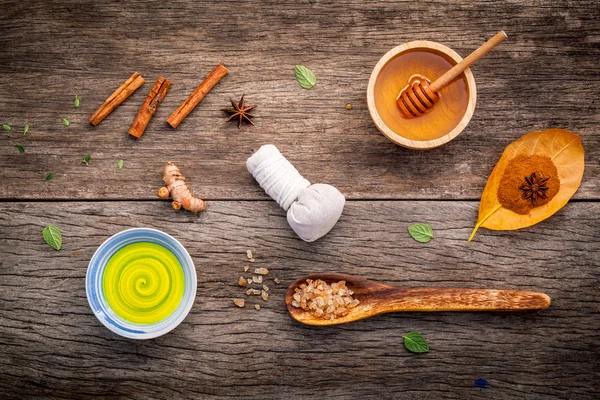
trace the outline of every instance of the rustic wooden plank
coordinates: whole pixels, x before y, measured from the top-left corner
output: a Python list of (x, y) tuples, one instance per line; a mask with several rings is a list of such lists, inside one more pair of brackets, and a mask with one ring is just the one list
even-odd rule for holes
[[(210, 202), (208, 212), (199, 216), (171, 210), (167, 202), (4, 202), (0, 208), (0, 345), (0, 389), (3, 398), (90, 398), (97, 395), (133, 398), (198, 398), (211, 395), (226, 398), (308, 398), (388, 398), (395, 395), (415, 399), (438, 398), (474, 399), (483, 396), (472, 384), (480, 376), (491, 383), (484, 396), (499, 399), (530, 398), (597, 398), (600, 362), (597, 332), (600, 328), (599, 223), (600, 202), (573, 202), (550, 219), (531, 228), (512, 232), (481, 231), (472, 243), (465, 242), (477, 215), (477, 202), (381, 201), (351, 201), (333, 232), (312, 245), (297, 239), (287, 225), (284, 212), (273, 202)], [(132, 341), (115, 336), (95, 319), (85, 298), (84, 281), (87, 264), (97, 246), (112, 234), (126, 228), (141, 226), (159, 228), (175, 236), (187, 247), (196, 264), (199, 283), (197, 301), (187, 319), (174, 332), (152, 341)], [(301, 326), (288, 316), (283, 302), (286, 285), (302, 274), (331, 270), (340, 271), (409, 287), (475, 287), (540, 290), (554, 299), (549, 310), (528, 314), (453, 313), (386, 315), (348, 325), (322, 329)], [(246, 263), (245, 250), (253, 248), (257, 266), (267, 266), (283, 283), (271, 286), (271, 298), (260, 311), (235, 308), (230, 300), (242, 293), (236, 282)], [(431, 346), (430, 354), (412, 355), (402, 347), (402, 335), (413, 329), (425, 334)], [(428, 244), (420, 244), (409, 238), (406, 227), (417, 220), (431, 223), (436, 237)], [(46, 224), (56, 224), (63, 230), (64, 246), (58, 253), (42, 242), (41, 231)]]
[[(250, 1), (221, 2), (169, 1), (77, 1), (77, 5), (57, 0), (34, 2), (3, 0), (0, 18), (0, 120), (12, 123), (16, 130), (0, 135), (0, 199), (152, 199), (160, 181), (162, 165), (168, 160), (176, 162), (204, 196), (213, 199), (265, 199), (265, 195), (245, 170), (245, 160), (252, 150), (266, 143), (275, 143), (310, 180), (335, 184), (348, 198), (443, 199), (478, 199), (491, 170), (506, 145), (526, 132), (554, 127), (568, 128), (582, 135), (586, 152), (586, 173), (576, 199), (599, 199), (600, 155), (598, 85), (600, 81), (600, 8), (593, 2), (566, 2), (558, 1), (497, 3), (483, 2), (366, 2), (358, 0), (308, 2)], [(411, 151), (393, 145), (376, 130), (366, 109), (365, 92), (371, 69), (387, 50), (408, 40), (423, 39), (439, 41), (465, 55), (502, 27), (511, 37), (473, 68), (478, 86), (478, 103), (474, 118), (463, 134), (442, 148), (426, 152)], [(176, 131), (167, 127), (164, 121), (219, 61), (232, 70)], [(152, 83), (159, 74), (175, 82), (140, 142), (126, 133)], [(137, 69), (149, 82), (94, 129), (86, 119), (124, 79)], [(243, 93), (256, 108), (256, 126), (239, 130), (228, 124), (219, 109)], [(302, 90), (293, 78), (293, 64), (305, 64), (317, 74), (318, 84), (313, 90)], [(88, 152), (93, 156), (89, 168), (79, 162)], [(29, 123), (31, 131), (25, 138), (20, 132), (23, 123)], [(78, 110), (71, 105), (75, 93), (82, 99)], [(59, 121), (68, 116), (72, 126), (65, 128)], [(42, 180), (48, 172), (56, 173), (52, 182)], [(125, 169), (116, 169), (118, 159), (125, 159)], [(20, 154), (14, 146), (23, 144), (26, 153)], [(353, 103), (353, 111), (345, 111), (345, 103)]]

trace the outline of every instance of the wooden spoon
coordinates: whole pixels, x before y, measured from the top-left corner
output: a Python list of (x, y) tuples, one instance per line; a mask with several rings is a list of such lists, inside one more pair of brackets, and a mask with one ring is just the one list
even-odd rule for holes
[[(469, 311), (518, 311), (541, 310), (546, 309), (550, 304), (551, 300), (549, 296), (543, 293), (515, 290), (475, 289), (461, 288), (397, 288), (360, 277), (332, 272), (309, 275), (298, 279), (290, 285), (286, 294), (286, 304), (289, 312), (293, 318), (304, 324), (318, 326), (334, 325), (356, 321), (384, 313), (397, 312)], [(296, 288), (308, 279), (320, 279), (328, 283), (346, 281), (346, 286), (354, 292), (353, 298), (359, 300), (360, 304), (351, 310), (346, 316), (328, 320), (312, 316), (309, 312), (291, 305)]]
[(439, 98), (438, 92), (452, 82), (457, 76), (503, 41), (507, 36), (504, 31), (501, 31), (494, 36), (464, 59), (438, 78), (433, 83), (429, 83), (424, 77), (418, 76), (413, 76), (409, 81), (407, 86), (401, 90), (396, 100), (403, 117), (410, 119), (421, 115), (434, 106), (434, 104)]

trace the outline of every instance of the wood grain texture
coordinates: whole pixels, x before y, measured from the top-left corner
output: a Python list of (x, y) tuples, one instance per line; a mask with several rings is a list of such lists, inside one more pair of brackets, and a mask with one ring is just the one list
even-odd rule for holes
[[(0, 0), (0, 123), (11, 123), (13, 130), (0, 136), (0, 399), (73, 398), (192, 399), (205, 398), (401, 398), (598, 399), (600, 372), (599, 236), (600, 154), (598, 86), (600, 82), (600, 8), (592, 1), (429, 2), (340, 0), (256, 1), (62, 0)], [(424, 153), (397, 147), (377, 131), (367, 112), (366, 92), (370, 71), (384, 53), (401, 43), (422, 39), (442, 42), (464, 56), (499, 29), (506, 29), (510, 39), (472, 68), (477, 84), (477, 109), (465, 131), (449, 144)], [(96, 320), (86, 301), (84, 284), (87, 263), (100, 243), (123, 228), (153, 226), (175, 236), (188, 248), (198, 270), (198, 297), (189, 317), (173, 332), (155, 340), (136, 342), (113, 335)], [(451, 313), (386, 315), (344, 326), (322, 329), (303, 326), (290, 319), (284, 304), (285, 289), (298, 276), (331, 270), (360, 275), (399, 287), (477, 287), (544, 291), (554, 299), (549, 310), (530, 314)], [(487, 179), (505, 146), (525, 133), (554, 127), (566, 128), (582, 135), (587, 169), (574, 201), (548, 220), (526, 230), (506, 232), (481, 230), (473, 243), (465, 242), (477, 218), (478, 200)], [(246, 170), (245, 159), (264, 143), (274, 143), (308, 180), (333, 184), (350, 200), (338, 225), (326, 237), (314, 243), (301, 242), (289, 228), (283, 211), (267, 197)], [(208, 200), (208, 212), (198, 215), (173, 211), (169, 203), (155, 198), (166, 160), (177, 164), (199, 196)], [(253, 300), (242, 310), (230, 300), (243, 295), (236, 283), (244, 268), (248, 247), (282, 284), (270, 283), (270, 301)], [(163, 122), (219, 62), (231, 70), (175, 131)], [(161, 74), (174, 82), (140, 141), (126, 133), (153, 82)], [(86, 119), (135, 70), (148, 81), (95, 128)], [(256, 108), (255, 126), (237, 129), (220, 110), (243, 93)], [(402, 335), (415, 329), (426, 336), (432, 352), (413, 356), (402, 347)], [(428, 244), (417, 243), (406, 233), (407, 226), (418, 221), (432, 224), (436, 237)], [(43, 242), (40, 231), (49, 223), (63, 229), (63, 249), (57, 253)], [(304, 64), (317, 74), (317, 86), (303, 91), (294, 78), (293, 65)], [(491, 387), (482, 393), (472, 386), (476, 378), (487, 378)], [(89, 167), (80, 163), (85, 154), (92, 154)], [(74, 95), (80, 96), (80, 108), (73, 108)], [(26, 122), (31, 131), (21, 135)]]
[[(586, 151), (586, 174), (576, 199), (599, 199), (600, 153), (598, 86), (600, 82), (600, 8), (592, 1), (429, 2), (401, 1), (224, 1), (217, 3), (190, 1), (32, 1), (2, 0), (0, 18), (0, 120), (11, 123), (16, 130), (0, 135), (0, 199), (153, 199), (165, 161), (174, 161), (189, 178), (205, 188), (198, 194), (209, 199), (267, 198), (245, 170), (245, 159), (262, 144), (273, 142), (310, 181), (335, 184), (348, 198), (447, 199), (478, 199), (487, 178), (505, 146), (527, 132), (559, 126), (581, 134)], [(403, 42), (424, 39), (441, 42), (464, 56), (500, 29), (505, 29), (510, 38), (472, 68), (477, 83), (478, 99), (474, 117), (464, 132), (446, 146), (423, 153), (400, 148), (380, 134), (370, 119), (366, 104), (366, 90), (370, 71), (384, 53)], [(169, 77), (174, 84), (140, 142), (126, 134), (149, 88), (147, 83), (94, 129), (86, 118), (135, 70), (152, 83), (159, 75)], [(219, 62), (231, 71), (174, 132), (163, 122)], [(238, 130), (220, 110), (243, 93), (256, 108), (255, 126)], [(294, 78), (293, 64), (304, 64), (316, 73), (318, 82), (314, 89), (302, 90)], [(18, 132), (25, 122), (32, 128), (25, 138)], [(75, 93), (82, 99), (79, 110), (71, 106)], [(82, 156), (92, 154), (90, 167), (80, 164)], [(53, 181), (43, 182), (43, 177), (50, 171), (55, 173)], [(67, 129), (59, 121), (67, 116), (72, 124)], [(118, 159), (125, 159), (125, 169), (116, 169)], [(19, 154), (14, 145), (24, 145), (26, 152)], [(351, 112), (345, 109), (346, 102), (353, 105)]]
[[(288, 227), (284, 212), (273, 202), (210, 202), (207, 212), (198, 216), (172, 210), (168, 202), (5, 202), (0, 209), (0, 240), (3, 244), (0, 262), (0, 390), (3, 398), (90, 398), (96, 395), (137, 399), (156, 398), (309, 398), (391, 398), (390, 392), (411, 399), (450, 398), (596, 399), (600, 367), (598, 328), (600, 323), (598, 239), (600, 203), (573, 202), (552, 218), (526, 230), (506, 232), (482, 231), (476, 242), (465, 242), (478, 213), (476, 202), (349, 201), (340, 222), (325, 238), (314, 243), (301, 242)], [(87, 303), (84, 286), (87, 264), (96, 248), (109, 236), (127, 227), (152, 226), (175, 236), (189, 250), (198, 271), (198, 296), (189, 316), (176, 330), (156, 340), (133, 341), (115, 336), (96, 320)], [(283, 302), (288, 284), (304, 274), (332, 270), (359, 275), (399, 287), (478, 287), (544, 291), (554, 299), (550, 308), (538, 313), (423, 313), (386, 315), (327, 329), (302, 326), (290, 318)], [(252, 300), (243, 310), (234, 306), (231, 299), (243, 295), (236, 282), (247, 262), (246, 250), (251, 248), (257, 261), (251, 267), (269, 267), (269, 279), (280, 277), (281, 285), (270, 283), (270, 301)], [(402, 346), (402, 335), (413, 329), (425, 335), (432, 350), (424, 355), (409, 354)], [(407, 234), (407, 227), (417, 219), (431, 223), (435, 238), (428, 244), (417, 243)], [(41, 229), (50, 222), (63, 230), (63, 249), (57, 252), (42, 242)], [(472, 385), (475, 379), (487, 378), (491, 387), (482, 393)], [(260, 312), (251, 308), (258, 301)]]

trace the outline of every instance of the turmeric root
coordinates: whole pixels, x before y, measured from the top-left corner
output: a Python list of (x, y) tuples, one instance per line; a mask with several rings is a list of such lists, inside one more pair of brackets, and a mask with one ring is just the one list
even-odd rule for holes
[(206, 207), (206, 203), (191, 192), (190, 188), (185, 182), (185, 178), (177, 167), (171, 162), (168, 161), (164, 169), (163, 181), (167, 187), (161, 187), (156, 194), (161, 198), (166, 198), (171, 197), (173, 209), (178, 210), (183, 207), (186, 210), (196, 213), (205, 211)]

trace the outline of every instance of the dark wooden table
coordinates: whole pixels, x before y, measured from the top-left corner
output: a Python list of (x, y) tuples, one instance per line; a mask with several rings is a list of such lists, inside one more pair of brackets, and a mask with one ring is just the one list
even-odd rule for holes
[[(591, 399), (600, 397), (600, 243), (600, 138), (598, 134), (600, 66), (600, 8), (595, 1), (429, 2), (401, 1), (183, 1), (61, 1), (1, 0), (0, 10), (0, 121), (12, 124), (13, 131), (0, 133), (0, 397), (4, 399), (121, 397), (126, 398), (402, 398)], [(444, 147), (423, 153), (392, 145), (373, 125), (366, 106), (366, 87), (372, 67), (387, 50), (409, 40), (426, 39), (440, 42), (465, 55), (501, 28), (510, 38), (472, 68), (477, 82), (478, 100), (475, 115), (463, 134)], [(173, 332), (154, 340), (134, 341), (116, 336), (100, 324), (88, 307), (84, 287), (87, 264), (96, 248), (111, 235), (128, 227), (157, 227), (179, 239), (189, 250), (198, 271), (198, 296), (188, 318)], [(386, 315), (344, 326), (322, 329), (301, 326), (290, 318), (282, 302), (287, 284), (303, 274), (330, 270), (351, 273), (406, 287), (475, 287), (540, 290), (554, 299), (548, 311), (526, 314), (456, 313)], [(496, 232), (481, 230), (472, 244), (465, 242), (477, 218), (478, 201), (488, 176), (505, 146), (525, 133), (552, 127), (563, 127), (581, 135), (586, 153), (586, 169), (581, 187), (569, 204), (549, 220), (522, 231)], [(348, 199), (342, 219), (330, 234), (313, 244), (300, 241), (287, 225), (284, 211), (268, 198), (245, 168), (245, 158), (266, 142), (276, 144), (310, 181), (335, 184)], [(165, 161), (175, 161), (210, 208), (200, 216), (175, 211), (156, 195)], [(253, 249), (258, 266), (268, 267), (283, 283), (271, 286), (271, 299), (259, 310), (234, 308), (231, 299), (241, 295), (236, 282), (246, 262), (246, 249)], [(176, 131), (166, 126), (164, 120), (218, 62), (232, 70)], [(175, 83), (140, 141), (130, 138), (126, 132), (154, 80), (160, 73)], [(148, 82), (96, 128), (86, 119), (132, 71), (139, 71)], [(220, 109), (243, 93), (256, 108), (256, 127), (228, 125)], [(417, 356), (404, 350), (402, 336), (413, 329), (425, 335), (432, 351)], [(435, 240), (423, 246), (407, 236), (408, 224), (428, 221), (435, 231)], [(304, 64), (318, 75), (315, 89), (303, 91), (293, 77), (293, 64)], [(63, 231), (64, 248), (57, 253), (43, 242), (40, 231), (50, 223)], [(478, 377), (490, 382), (483, 392), (473, 386)], [(82, 100), (79, 109), (72, 107), (75, 94)], [(31, 127), (27, 136), (21, 133), (25, 122)], [(89, 167), (80, 161), (89, 152)]]

